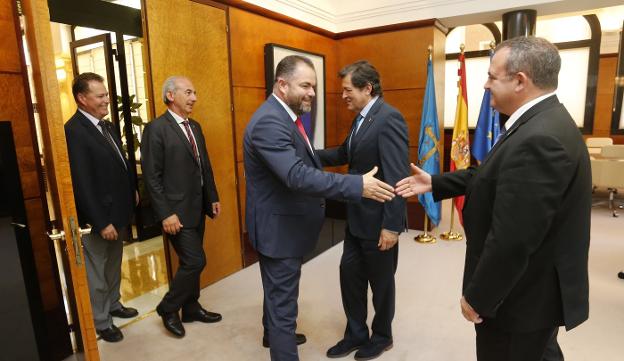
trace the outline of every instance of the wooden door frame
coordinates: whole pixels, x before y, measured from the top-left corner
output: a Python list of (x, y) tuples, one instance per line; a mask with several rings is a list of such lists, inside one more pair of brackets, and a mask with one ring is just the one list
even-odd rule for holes
[(50, 183), (50, 191), (53, 195), (56, 212), (58, 218), (57, 227), (65, 231), (65, 238), (68, 245), (74, 244), (78, 246), (66, 248), (69, 261), (69, 270), (75, 297), (74, 301), (77, 310), (85, 360), (90, 361), (99, 361), (99, 354), (91, 306), (85, 266), (80, 262), (83, 258), (82, 247), (79, 233), (71, 231), (70, 219), (77, 225), (77, 216), (73, 193), (70, 169), (64, 130), (64, 122), (61, 110), (60, 91), (56, 76), (49, 11), (47, 0), (22, 0), (22, 6), (26, 21), (26, 36), (31, 57), (33, 71), (34, 87), (41, 119), (41, 128)]

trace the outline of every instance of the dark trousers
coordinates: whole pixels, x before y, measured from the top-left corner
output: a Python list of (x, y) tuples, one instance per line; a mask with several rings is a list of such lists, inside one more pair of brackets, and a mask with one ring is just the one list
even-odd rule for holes
[(500, 329), (493, 325), (488, 324), (486, 319), (484, 323), (475, 325), (476, 337), (477, 361), (542, 361), (547, 346), (552, 340), (553, 334), (557, 328), (553, 327), (527, 332), (510, 332)]
[(168, 236), (179, 258), (179, 267), (169, 286), (169, 290), (163, 298), (158, 307), (159, 311), (167, 313), (176, 312), (182, 309), (183, 313), (193, 313), (198, 311), (201, 306), (198, 301), (200, 293), (200, 275), (206, 264), (206, 260), (203, 245), (204, 224), (202, 222), (200, 226), (195, 228), (182, 228), (179, 233), (173, 236)]
[(564, 361), (564, 357), (561, 349), (558, 343), (557, 338), (558, 332), (558, 328), (556, 328), (548, 343), (542, 359), (542, 361)]
[(378, 247), (378, 240), (368, 240), (360, 239), (351, 234), (347, 227), (340, 266), (340, 281), (342, 300), (347, 322), (344, 338), (357, 343), (365, 342), (369, 340), (369, 330), (366, 323), (367, 317), (367, 296), (369, 282), (372, 292), (372, 298), (375, 314), (372, 324), (372, 334), (369, 341), (375, 343), (387, 343), (392, 341), (392, 330), (391, 326), (395, 311), (395, 281), (394, 277), (398, 260), (398, 244), (386, 251), (380, 251)]
[(295, 335), (298, 306), (297, 302), (299, 291), (299, 283), (301, 274), (302, 258), (292, 258), (276, 259), (259, 254), (260, 269), (264, 293), (263, 314), (263, 323), (265, 335), (269, 338), (271, 361), (299, 361)]

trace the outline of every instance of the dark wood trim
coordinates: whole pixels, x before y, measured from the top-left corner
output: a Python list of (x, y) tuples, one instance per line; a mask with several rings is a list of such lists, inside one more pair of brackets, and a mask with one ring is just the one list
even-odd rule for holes
[(21, 72), (17, 71), (12, 71), (0, 70), (0, 74), (15, 75), (22, 76), (23, 74)]
[(483, 23), (482, 25), (489, 29), (494, 37), (494, 40), (496, 44), (499, 44), (501, 42), (502, 38), (501, 32), (500, 31), (496, 25), (495, 23)]
[(604, 54), (600, 54), (600, 57), (601, 59), (606, 58), (614, 58), (618, 57), (618, 53), (608, 53)]
[[(471, 58), (473, 58), (486, 57), (490, 55), (490, 50), (481, 50), (477, 51), (470, 51), (464, 52), (464, 56), (466, 59)], [(457, 60), (459, 57), (460, 53), (454, 53), (450, 54), (446, 54), (446, 60)]]
[[(585, 112), (583, 125), (580, 129), (583, 134), (592, 134), (594, 125), (595, 106), (597, 91), (597, 86), (599, 66), (601, 35), (601, 29), (599, 19), (594, 13), (590, 15), (584, 15), (585, 20), (588, 22), (591, 30), (591, 38), (589, 42), (589, 54), (587, 76), (587, 87), (585, 105)], [(556, 44), (560, 49), (564, 49), (561, 44)], [(583, 40), (578, 42), (570, 42), (582, 44)], [(584, 47), (582, 45), (577, 47)]]
[(367, 35), (411, 29), (424, 27), (435, 26), (439, 29), (441, 28), (435, 24), (438, 22), (434, 19), (428, 19), (424, 20), (393, 24), (383, 26), (361, 29), (349, 31), (344, 32), (334, 33), (333, 39), (337, 40), (341, 39), (354, 37), (359, 36)]
[[(592, 30), (592, 39), (564, 42), (557, 43), (553, 44), (556, 45), (559, 50), (565, 50), (579, 48), (586, 47), (590, 47), (594, 44), (593, 35), (593, 28)], [(599, 28), (598, 31), (600, 31)]]
[(226, 23), (229, 24), (229, 17), (228, 6), (220, 2), (209, 0), (190, 0), (193, 2), (210, 6), (226, 11)]
[(100, 0), (48, 0), (48, 3), (51, 21), (105, 30), (113, 32), (120, 32), (124, 34), (142, 37), (141, 16), (141, 10)]
[[(618, 54), (619, 58), (616, 70), (615, 79), (612, 117), (611, 128), (611, 135), (624, 135), (624, 129), (619, 129), (619, 123), (621, 115), (624, 110), (623, 98), (624, 96), (624, 31), (620, 31), (620, 41)], [(624, 29), (624, 23), (623, 21), (622, 29)]]

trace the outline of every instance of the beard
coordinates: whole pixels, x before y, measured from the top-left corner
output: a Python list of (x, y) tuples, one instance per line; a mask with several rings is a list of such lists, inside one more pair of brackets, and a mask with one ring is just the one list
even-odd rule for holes
[(289, 107), (296, 115), (300, 116), (305, 113), (309, 113), (312, 108), (312, 97), (309, 102), (304, 102), (306, 96), (295, 97), (297, 96), (288, 96), (286, 103)]

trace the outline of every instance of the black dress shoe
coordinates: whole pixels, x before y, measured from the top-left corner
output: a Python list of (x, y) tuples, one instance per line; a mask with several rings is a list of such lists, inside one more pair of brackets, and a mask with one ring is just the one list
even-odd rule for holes
[(179, 316), (177, 312), (172, 312), (170, 313), (161, 311), (157, 306), (157, 313), (162, 319), (164, 327), (170, 332), (176, 336), (180, 337), (184, 337), (185, 333), (185, 330), (180, 320)]
[(117, 328), (114, 324), (109, 327), (104, 329), (98, 330), (96, 328), (96, 333), (104, 340), (108, 342), (118, 342), (122, 340), (123, 339), (123, 335), (120, 329), (118, 328)]
[(137, 309), (129, 307), (126, 307), (122, 305), (120, 309), (116, 310), (110, 312), (111, 316), (121, 318), (132, 318), (138, 316), (139, 313), (138, 313)]
[(327, 350), (326, 356), (329, 358), (339, 358), (347, 356), (352, 352), (359, 349), (366, 341), (360, 343), (343, 339), (336, 344), (332, 347)]
[(222, 320), (222, 316), (218, 313), (210, 312), (202, 308), (198, 309), (200, 310), (190, 314), (183, 313), (182, 318), (182, 322), (192, 322), (197, 321), (207, 323), (213, 323), (218, 322)]
[(393, 346), (392, 340), (388, 343), (373, 343), (369, 342), (362, 346), (356, 353), (354, 357), (357, 361), (371, 360), (376, 358), (380, 356), (384, 352), (392, 348)]
[[(306, 336), (303, 334), (296, 333), (295, 335), (296, 337), (296, 344), (299, 345), (304, 344), (307, 340)], [(265, 335), (262, 340), (262, 343), (263, 347), (268, 348), (270, 348), (270, 345), (269, 340)]]

